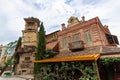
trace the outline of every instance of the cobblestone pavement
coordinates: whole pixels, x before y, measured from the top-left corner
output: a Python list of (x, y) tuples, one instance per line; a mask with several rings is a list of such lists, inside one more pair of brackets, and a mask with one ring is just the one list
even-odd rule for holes
[(10, 77), (0, 77), (0, 80), (25, 80), (27, 79), (20, 78), (16, 76), (12, 76)]

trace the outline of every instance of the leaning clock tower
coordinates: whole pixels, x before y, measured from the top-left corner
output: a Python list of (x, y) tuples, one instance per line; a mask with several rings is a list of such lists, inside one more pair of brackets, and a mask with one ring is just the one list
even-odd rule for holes
[(33, 62), (31, 61), (35, 59), (35, 55), (38, 41), (38, 30), (40, 22), (39, 19), (31, 17), (27, 18), (24, 18), (25, 24), (25, 28), (26, 29), (22, 30), (22, 37), (21, 52), (18, 54), (20, 55), (19, 58), (19, 64), (17, 66), (17, 73), (20, 74), (33, 74), (34, 64), (35, 63), (31, 63)]
[(39, 23), (40, 23), (39, 19), (31, 17), (29, 18), (24, 18), (25, 22), (25, 29), (21, 32), (23, 33), (22, 42), (22, 47), (24, 47), (26, 45), (32, 45), (37, 46), (37, 43), (38, 39), (37, 40), (38, 31)]

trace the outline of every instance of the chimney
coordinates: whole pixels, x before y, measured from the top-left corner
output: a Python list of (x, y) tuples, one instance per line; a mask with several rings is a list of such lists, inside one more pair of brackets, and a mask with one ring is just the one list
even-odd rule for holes
[(85, 17), (84, 16), (80, 17), (82, 18), (82, 22), (86, 21), (85, 20)]
[(111, 34), (109, 30), (108, 25), (104, 25), (104, 29), (106, 33)]
[(62, 25), (61, 23), (62, 29), (63, 30), (67, 29), (66, 28), (64, 22)]
[(108, 25), (104, 25), (105, 28), (108, 28)]

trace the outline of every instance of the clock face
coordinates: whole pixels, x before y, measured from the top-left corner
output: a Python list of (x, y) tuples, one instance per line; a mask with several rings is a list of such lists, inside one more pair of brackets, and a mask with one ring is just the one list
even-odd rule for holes
[(28, 32), (23, 34), (24, 36), (23, 37), (23, 41), (26, 42), (30, 42), (37, 41), (37, 34), (34, 32)]
[(24, 40), (24, 42), (29, 42), (36, 41), (36, 38), (34, 37), (25, 37)]
[(28, 36), (24, 37), (24, 42), (30, 42), (30, 37), (26, 37)]

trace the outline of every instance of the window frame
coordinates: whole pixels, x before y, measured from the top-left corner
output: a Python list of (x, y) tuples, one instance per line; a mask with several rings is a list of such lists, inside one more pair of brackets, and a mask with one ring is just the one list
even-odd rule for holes
[(86, 30), (84, 33), (84, 35), (85, 41), (87, 46), (92, 46), (93, 44), (92, 38), (90, 30)]

